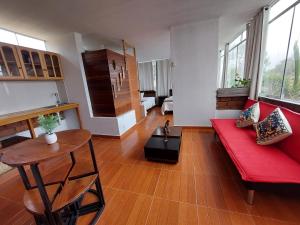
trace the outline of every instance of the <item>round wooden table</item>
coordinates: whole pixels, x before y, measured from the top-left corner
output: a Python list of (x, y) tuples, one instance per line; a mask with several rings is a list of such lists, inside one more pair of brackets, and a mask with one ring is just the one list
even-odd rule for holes
[[(99, 172), (96, 161), (90, 132), (82, 129), (76, 130), (70, 130), (57, 133), (58, 140), (57, 143), (50, 145), (46, 144), (43, 136), (17, 144), (6, 149), (1, 156), (1, 161), (8, 165), (17, 167), (23, 182), (26, 189), (24, 196), (24, 204), (27, 210), (33, 214), (37, 224), (48, 224), (52, 225), (71, 224), (75, 224), (78, 217), (88, 213), (97, 212), (90, 224), (95, 224), (103, 211), (105, 204), (103, 193), (99, 177)], [(39, 164), (46, 161), (54, 158), (66, 156), (70, 156), (71, 165), (66, 174), (63, 180), (54, 182), (45, 183), (39, 169)], [(86, 165), (82, 166), (75, 158), (74, 151), (80, 149), (88, 143), (93, 166)], [(97, 196), (98, 201), (82, 206), (81, 204), (83, 196), (87, 191)], [(36, 185), (35, 187), (31, 184), (24, 168), (27, 164), (30, 166)], [(88, 167), (90, 170), (75, 175), (76, 167)], [(96, 190), (91, 188), (95, 184)]]

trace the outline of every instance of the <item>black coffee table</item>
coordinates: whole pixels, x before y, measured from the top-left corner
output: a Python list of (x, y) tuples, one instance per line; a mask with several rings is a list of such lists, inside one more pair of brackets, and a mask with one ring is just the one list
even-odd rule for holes
[(181, 141), (181, 134), (182, 129), (179, 127), (169, 127), (170, 132), (169, 133), (167, 141), (165, 140), (165, 136), (163, 132), (162, 131), (161, 126), (154, 131), (154, 132), (144, 147), (145, 158), (148, 160), (154, 161), (158, 161), (172, 163), (177, 163), (178, 161), (180, 151)]

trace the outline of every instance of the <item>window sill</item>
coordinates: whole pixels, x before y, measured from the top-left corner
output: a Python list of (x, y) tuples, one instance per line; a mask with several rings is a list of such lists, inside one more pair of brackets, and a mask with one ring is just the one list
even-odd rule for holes
[(249, 96), (249, 88), (247, 87), (245, 88), (221, 88), (217, 89), (217, 97), (245, 97)]
[(278, 99), (267, 97), (259, 97), (259, 101), (267, 102), (268, 103), (279, 106), (290, 109), (291, 110), (295, 112), (296, 112), (300, 113), (300, 105), (295, 103), (290, 102)]

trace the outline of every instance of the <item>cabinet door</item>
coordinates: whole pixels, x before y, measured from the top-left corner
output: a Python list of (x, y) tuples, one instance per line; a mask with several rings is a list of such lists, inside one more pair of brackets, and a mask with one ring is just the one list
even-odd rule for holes
[(37, 77), (40, 78), (47, 78), (48, 76), (47, 70), (45, 64), (44, 66), (44, 61), (42, 60), (42, 56), (41, 52), (34, 50), (32, 50), (31, 53), (33, 64), (36, 74)]
[(54, 54), (52, 54), (52, 60), (55, 72), (55, 77), (58, 78), (62, 78), (62, 73), (61, 69), (58, 55)]
[(10, 45), (1, 43), (0, 45), (3, 55), (4, 62), (6, 63), (7, 67), (7, 71), (9, 75), (7, 78), (14, 79), (18, 79), (23, 78), (23, 73), (22, 69), (15, 46)]
[(5, 78), (9, 77), (9, 75), (6, 63), (4, 59), (2, 49), (0, 49), (0, 80), (1, 78)]
[(24, 73), (25, 77), (30, 79), (31, 77), (32, 79), (36, 78), (36, 74), (32, 59), (31, 52), (29, 49), (21, 48), (19, 48), (19, 54), (22, 66), (23, 66)]
[(44, 53), (44, 59), (46, 67), (46, 71), (47, 71), (49, 79), (50, 78), (55, 78), (54, 66), (53, 65), (51, 55), (50, 53)]

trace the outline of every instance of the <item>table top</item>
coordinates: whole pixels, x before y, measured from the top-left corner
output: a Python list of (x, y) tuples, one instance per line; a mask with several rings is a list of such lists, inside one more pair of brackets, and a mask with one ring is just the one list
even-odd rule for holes
[(180, 150), (180, 146), (181, 140), (178, 138), (172, 138), (167, 140), (169, 141), (165, 142), (163, 137), (151, 137), (146, 144), (144, 148), (151, 151), (156, 150), (166, 151), (179, 152)]
[[(180, 137), (182, 132), (182, 128), (180, 127), (169, 127), (169, 130), (168, 137), (175, 137), (179, 138)], [(152, 136), (157, 137), (164, 137), (165, 135), (163, 131), (163, 127), (159, 127), (153, 132)]]
[(67, 154), (76, 150), (80, 148), (85, 144), (91, 139), (91, 134), (89, 131), (81, 129), (77, 129), (73, 130), (69, 130), (56, 133), (58, 139), (56, 143), (49, 145), (44, 141), (44, 136), (41, 136), (35, 139), (31, 139), (12, 146), (5, 149), (2, 154), (1, 159), (2, 162), (11, 166), (29, 165), (34, 164), (53, 158)]

